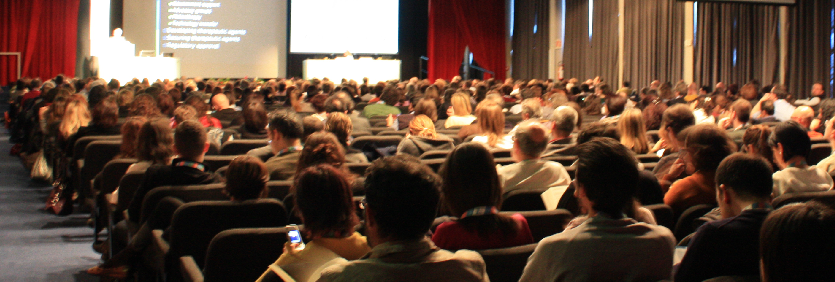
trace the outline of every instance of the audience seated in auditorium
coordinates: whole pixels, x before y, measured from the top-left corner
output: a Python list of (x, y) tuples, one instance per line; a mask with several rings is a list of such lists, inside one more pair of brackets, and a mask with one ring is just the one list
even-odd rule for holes
[[(458, 137), (464, 140), (470, 136), (482, 134), (484, 131), (481, 124), (482, 124), (478, 119), (488, 119), (493, 117), (488, 113), (481, 110), (486, 104), (491, 102), (497, 104), (501, 110), (501, 108), (504, 102), (504, 98), (500, 95), (495, 93), (486, 95), (485, 99), (476, 106), (475, 114), (477, 118), (475, 122), (470, 125), (464, 126), (459, 130)], [(502, 114), (502, 121), (500, 126), (504, 127), (504, 114)]]
[(769, 100), (761, 103), (761, 113), (759, 118), (751, 118), (751, 124), (773, 123), (780, 122), (774, 115), (774, 102)]
[(197, 119), (206, 127), (212, 127), (220, 129), (223, 127), (218, 119), (208, 115), (207, 116), (208, 106), (203, 99), (202, 95), (190, 95), (184, 102), (185, 105), (189, 105), (195, 108), (197, 112)]
[(130, 106), (131, 116), (144, 116), (149, 119), (157, 117), (161, 117), (160, 109), (158, 108), (158, 104), (155, 98), (148, 94), (143, 93), (136, 96)]
[(336, 112), (340, 112), (344, 113), (350, 117), (353, 127), (353, 132), (370, 132), (371, 125), (367, 118), (360, 116), (359, 113), (354, 111), (354, 101), (352, 100), (350, 94), (346, 91), (350, 91), (348, 87), (346, 87), (332, 95), (326, 102), (326, 108), (329, 113)]
[(639, 176), (638, 169), (631, 152), (615, 140), (606, 138), (592, 140), (579, 146), (574, 195), (578, 198), (583, 209), (587, 211), (589, 219), (579, 226), (543, 239), (530, 257), (520, 281), (555, 281), (559, 279), (569, 281), (653, 281), (669, 279), (671, 275), (673, 252), (676, 242), (671, 232), (665, 227), (638, 222), (624, 215), (623, 211), (633, 204), (632, 198), (635, 193)]
[[(274, 272), (285, 271), (297, 281), (314, 281), (319, 278), (321, 268), (340, 261), (360, 259), (370, 251), (366, 237), (354, 231), (354, 226), (358, 224), (359, 220), (356, 215), (350, 181), (341, 170), (336, 169), (327, 164), (321, 164), (308, 167), (300, 171), (294, 181), (294, 201), (296, 209), (300, 214), (304, 229), (301, 230), (307, 242), (302, 250), (297, 250), (297, 243), (285, 242), (284, 251), (281, 255), (265, 272), (258, 281), (264, 280)], [(285, 266), (291, 266), (286, 269), (281, 269)]]
[(786, 91), (785, 86), (780, 85), (778, 84), (773, 87), (770, 93), (766, 93), (754, 107), (751, 112), (751, 118), (758, 119), (763, 118), (761, 115), (763, 110), (761, 105), (765, 101), (772, 101), (774, 108), (774, 117), (781, 122), (790, 120), (791, 116), (795, 109), (786, 99), (789, 95)]
[(616, 123), (625, 109), (626, 104), (627, 100), (624, 96), (614, 95), (612, 96), (607, 96), (604, 107), (605, 117), (600, 121), (610, 123)]
[[(184, 202), (166, 197), (158, 206), (154, 213), (139, 229), (126, 248), (101, 265), (88, 269), (87, 274), (124, 279), (131, 264), (141, 255), (144, 250), (153, 243), (152, 231), (156, 229), (165, 229), (169, 226), (171, 218), (176, 210)], [(266, 184), (268, 180), (266, 167), (259, 159), (249, 156), (241, 156), (231, 161), (225, 174), (226, 182), (224, 191), (231, 201), (239, 202), (266, 197), (269, 191)], [(180, 135), (187, 135), (191, 138), (202, 133), (205, 144), (205, 132), (200, 123), (196, 121), (187, 121), (178, 126), (176, 134), (176, 144), (183, 145)], [(203, 171), (200, 162), (181, 161), (174, 164), (174, 170), (178, 167)], [(160, 171), (153, 171), (154, 166), (145, 173), (149, 176), (163, 176), (189, 179), (182, 174), (176, 172), (166, 175), (153, 174)], [(196, 183), (176, 183), (180, 184), (198, 184)], [(171, 205), (163, 209), (162, 205)], [(168, 169), (172, 166), (164, 166)], [(190, 145), (198, 145), (194, 143)]]
[(617, 122), (617, 128), (621, 135), (620, 142), (626, 147), (631, 150), (636, 154), (645, 154), (649, 152), (651, 145), (648, 140), (642, 114), (640, 110), (636, 109), (631, 109), (623, 112), (623, 113)]
[(553, 124), (553, 128), (551, 130), (551, 139), (548, 144), (566, 145), (574, 143), (574, 141), (571, 135), (578, 124), (578, 113), (574, 108), (567, 106), (560, 106), (555, 109), (552, 114), (550, 120)]
[[(436, 133), (434, 125), (431, 119), (425, 115), (421, 114), (414, 117), (409, 124), (409, 132), (405, 138), (397, 145), (397, 154), (408, 154), (419, 158), (425, 152), (438, 150), (451, 150), (454, 146), (454, 141), (450, 138), (444, 135)], [(430, 101), (427, 103), (431, 104), (434, 103)]]
[(758, 156), (735, 153), (724, 159), (717, 169), (715, 178), (716, 190), (716, 197), (721, 213), (721, 220), (711, 221), (701, 226), (692, 238), (675, 276), (676, 282), (701, 281), (720, 276), (736, 276), (759, 277), (759, 233), (763, 222), (771, 209), (772, 172), (771, 165)]
[[(135, 143), (135, 157), (137, 162), (129, 166), (125, 173), (143, 172), (153, 165), (169, 165), (171, 162), (171, 158), (174, 153), (174, 137), (171, 129), (166, 120), (159, 118), (143, 122), (137, 133)], [(118, 187), (108, 199), (114, 205), (118, 202)], [(144, 120), (144, 117), (134, 117), (134, 118)], [(132, 120), (129, 120), (126, 125), (132, 124)]]
[(726, 157), (736, 151), (736, 146), (724, 131), (714, 125), (700, 124), (689, 128), (682, 132), (686, 137), (682, 154), (685, 170), (691, 175), (673, 183), (665, 194), (664, 203), (670, 206), (677, 216), (690, 207), (701, 204), (716, 205), (715, 178), (715, 172), (721, 161)]
[(823, 135), (816, 131), (810, 130), (810, 125), (814, 117), (814, 111), (811, 107), (807, 106), (799, 106), (792, 112), (791, 119), (799, 124), (806, 131), (807, 135), (811, 138), (822, 137)]
[(223, 122), (224, 121), (229, 123), (233, 126), (242, 124), (241, 116), (243, 114), (239, 111), (236, 111), (232, 105), (230, 100), (226, 94), (221, 93), (214, 96), (211, 100), (212, 104), (212, 108), (214, 111), (211, 116)]
[(411, 122), (417, 115), (424, 115), (432, 120), (434, 129), (434, 123), (437, 122), (437, 108), (433, 99), (420, 98), (417, 102), (409, 104), (410, 113), (400, 115), (395, 118), (392, 114), (387, 120), (387, 126), (397, 130), (401, 130), (409, 128)]
[[(835, 123), (835, 119), (831, 119), (825, 122), (825, 131), (824, 136), (828, 142), (831, 148), (835, 148), (835, 137), (833, 129)], [(831, 176), (834, 171), (835, 173), (835, 154), (830, 154), (829, 156), (820, 161), (817, 165), (817, 167), (827, 171)], [(835, 150), (831, 149), (834, 153)]]
[(813, 107), (815, 109), (816, 113), (815, 119), (813, 119), (810, 125), (810, 129), (818, 132), (824, 135), (826, 127), (825, 122), (835, 117), (835, 99), (825, 99), (818, 104), (817, 108)]
[(816, 82), (812, 86), (810, 93), (810, 97), (807, 99), (797, 99), (792, 103), (796, 106), (808, 106), (812, 108), (816, 112), (818, 112), (819, 106), (821, 102), (825, 99), (825, 93), (824, 88), (822, 83)]
[(266, 109), (263, 103), (259, 101), (252, 101), (247, 103), (242, 111), (243, 125), (237, 128), (237, 134), (235, 134), (235, 138), (240, 139), (268, 139), (267, 129), (266, 128), (269, 121)]
[(412, 156), (397, 155), (376, 160), (367, 171), (365, 186), (366, 196), (364, 200), (366, 232), (372, 251), (360, 260), (339, 263), (324, 270), (319, 281), (398, 281), (407, 277), (411, 280), (420, 281), (488, 281), (484, 261), (478, 253), (467, 250), (461, 250), (454, 253), (439, 248), (425, 235), (434, 220), (440, 196), (438, 190), (441, 184), (438, 176)]
[(475, 143), (468, 143), (458, 147), (451, 152), (442, 166), (440, 172), (442, 180), (442, 208), (454, 216), (458, 216), (457, 220), (445, 222), (439, 225), (432, 237), (433, 242), (440, 248), (451, 250), (466, 249), (476, 250), (512, 247), (533, 243), (533, 239), (526, 220), (521, 214), (515, 214), (511, 216), (498, 214), (502, 200), (502, 189), (501, 180), (496, 171), (492, 155), (483, 145)]
[(520, 124), (514, 135), (514, 143), (511, 155), (516, 163), (497, 168), (503, 184), (502, 196), (505, 197), (508, 193), (518, 190), (542, 190), (546, 188), (563, 185), (570, 185), (571, 179), (565, 168), (559, 163), (551, 161), (545, 161), (540, 158), (548, 143), (548, 137), (545, 129), (537, 121), (527, 121)]
[(833, 185), (833, 179), (824, 169), (818, 168), (814, 165), (808, 165), (806, 159), (811, 149), (811, 142), (805, 130), (797, 123), (793, 121), (789, 121), (777, 125), (774, 129), (769, 138), (768, 142), (774, 154), (774, 161), (781, 170), (773, 174), (774, 185), (773, 190), (773, 195), (775, 198), (784, 194), (797, 192), (820, 191), (824, 191), (832, 189)]
[(470, 97), (468, 93), (463, 91), (459, 91), (454, 94), (451, 99), (451, 103), (453, 111), (451, 115), (447, 118), (444, 124), (444, 128), (449, 128), (460, 127), (466, 125), (470, 125), (477, 118), (471, 114), (472, 110), (470, 101)]
[(399, 102), (401, 94), (399, 89), (395, 87), (387, 87), (385, 89), (380, 97), (380, 101), (372, 104), (371, 103), (364, 108), (362, 112), (362, 116), (369, 118), (376, 116), (388, 116), (389, 114), (396, 115), (401, 114), (401, 111), (395, 105)]
[(340, 112), (334, 112), (329, 114), (329, 116), (325, 124), (325, 130), (334, 134), (345, 151), (345, 161), (348, 163), (366, 163), (369, 161), (362, 151), (353, 148), (349, 146), (349, 139), (353, 130), (352, 122), (348, 115)]
[(92, 110), (92, 121), (86, 126), (80, 127), (76, 133), (71, 138), (70, 136), (68, 143), (73, 144), (79, 139), (86, 136), (108, 136), (119, 135), (121, 129), (118, 125), (118, 106), (116, 103), (115, 98), (111, 96), (98, 103)]
[(835, 235), (835, 212), (832, 208), (812, 200), (811, 202), (788, 205), (774, 211), (765, 219), (760, 235), (760, 262), (762, 281), (771, 282), (796, 281), (828, 281), (835, 277), (835, 270), (832, 266), (835, 262), (835, 258), (831, 255), (835, 250), (832, 239)]
[(731, 104), (730, 109), (730, 117), (724, 121), (720, 121), (720, 128), (726, 129), (728, 135), (735, 143), (740, 144), (746, 131), (749, 126), (748, 122), (750, 119), (751, 103), (744, 99), (739, 99)]
[(491, 101), (486, 100), (477, 106), (479, 107), (476, 111), (478, 115), (477, 122), (482, 131), (481, 135), (476, 135), (471, 141), (484, 144), (490, 149), (511, 149), (513, 146), (513, 142), (510, 137), (504, 133), (504, 127), (505, 121), (501, 106)]
[(77, 140), (74, 137), (76, 133), (80, 128), (88, 126), (91, 121), (91, 117), (86, 100), (79, 95), (71, 95), (66, 106), (62, 120), (59, 127), (60, 138), (57, 138), (59, 146), (66, 153), (70, 154), (73, 152), (74, 140)]
[(651, 152), (655, 152), (664, 149), (663, 156), (658, 162), (653, 172), (665, 191), (675, 181), (690, 175), (684, 170), (685, 162), (680, 153), (684, 146), (685, 135), (679, 135), (683, 130), (695, 124), (695, 118), (693, 114), (686, 105), (676, 105), (666, 109), (663, 114), (658, 134), (660, 140), (656, 143)]
[(268, 133), (270, 144), (270, 152), (273, 156), (266, 161), (266, 165), (269, 172), (271, 180), (286, 180), (291, 178), (295, 173), (300, 152), (303, 148), (302, 143), (303, 128), (300, 120), (295, 112), (284, 110), (273, 112), (270, 118)]

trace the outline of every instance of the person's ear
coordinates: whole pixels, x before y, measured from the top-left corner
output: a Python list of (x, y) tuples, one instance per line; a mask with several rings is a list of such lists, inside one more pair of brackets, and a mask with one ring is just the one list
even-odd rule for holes
[(210, 147), (210, 143), (208, 142), (207, 141), (204, 145), (203, 153), (207, 153)]
[(730, 190), (724, 185), (726, 184), (721, 184), (717, 189), (721, 198), (717, 199), (727, 204), (730, 204), (732, 200), (732, 194)]

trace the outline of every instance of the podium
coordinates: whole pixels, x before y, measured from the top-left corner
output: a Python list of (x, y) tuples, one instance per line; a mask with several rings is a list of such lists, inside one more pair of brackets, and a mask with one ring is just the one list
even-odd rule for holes
[(308, 59), (303, 61), (303, 76), (305, 80), (315, 78), (321, 79), (326, 77), (333, 81), (339, 81), (343, 78), (350, 80), (352, 79), (358, 82), (362, 81), (363, 77), (368, 77), (370, 82), (375, 83), (379, 81), (396, 80), (400, 80), (400, 74), (401, 60), (376, 60), (369, 58), (362, 58), (355, 60), (348, 58), (338, 58), (333, 60), (317, 59)]
[(175, 79), (180, 77), (180, 59), (168, 57), (139, 57), (135, 56), (135, 45), (126, 40), (120, 36), (114, 36), (97, 42), (91, 53), (94, 55), (95, 59), (98, 63), (98, 77), (108, 80), (113, 79), (117, 79), (123, 84), (134, 78), (142, 79), (146, 78), (150, 81), (169, 79)]

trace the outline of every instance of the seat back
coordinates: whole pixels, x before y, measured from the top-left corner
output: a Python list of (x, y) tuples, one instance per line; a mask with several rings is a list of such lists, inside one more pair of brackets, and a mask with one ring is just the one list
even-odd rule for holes
[(452, 150), (431, 150), (433, 151), (428, 151), (423, 153), (420, 157), (421, 160), (436, 159), (446, 159), (449, 154)]
[(196, 201), (221, 201), (229, 199), (223, 191), (223, 184), (208, 184), (206, 185), (172, 186), (162, 186), (151, 189), (145, 196), (142, 203), (140, 222), (144, 222), (151, 214), (161, 200), (166, 197), (173, 197), (181, 200), (186, 203)]
[(425, 165), (429, 166), (435, 173), (439, 173), (440, 168), (445, 161), (445, 159), (425, 159), (420, 161)]
[(518, 213), (525, 217), (532, 234), (535, 243), (546, 237), (562, 232), (567, 224), (574, 216), (570, 211), (563, 209), (554, 209), (556, 210), (544, 211), (534, 211), (512, 212), (501, 212), (501, 214), (510, 215)]
[(807, 160), (810, 165), (813, 165), (818, 163), (825, 158), (831, 155), (832, 152), (831, 147), (828, 143), (824, 143), (820, 144), (813, 144), (809, 154)]
[(94, 141), (101, 140), (120, 140), (122, 136), (118, 135), (108, 135), (104, 136), (88, 136), (82, 137), (77, 140), (73, 146), (72, 161), (75, 162), (76, 160), (84, 158), (85, 153), (87, 145)]
[(404, 137), (410, 132), (407, 130), (388, 130), (384, 131), (381, 131), (377, 133), (377, 136), (399, 136)]
[(810, 138), (811, 144), (828, 144), (828, 142), (826, 138), (824, 137), (813, 137), (815, 138)]
[(101, 178), (98, 178), (100, 191), (102, 193), (111, 193), (118, 187), (121, 180), (127, 170), (132, 164), (137, 162), (137, 159), (129, 158), (121, 158), (112, 160), (106, 163), (101, 171)]
[(829, 206), (835, 208), (835, 190), (828, 190), (830, 191), (814, 192), (800, 192), (785, 194), (779, 196), (772, 201), (772, 205), (775, 209), (779, 208), (788, 204), (795, 203), (805, 202), (813, 200), (820, 202)]
[(361, 176), (365, 175), (365, 172), (367, 168), (372, 164), (370, 163), (347, 163), (343, 166), (347, 167), (350, 172)]
[(553, 155), (543, 158), (545, 160), (557, 162), (566, 167), (572, 166), (576, 161), (578, 157), (579, 156), (571, 155)]
[(89, 143), (85, 149), (84, 158), (84, 165), (80, 171), (80, 187), (86, 191), (90, 186), (90, 181), (100, 172), (101, 172), (105, 165), (120, 153), (121, 140), (96, 140)]
[(649, 154), (644, 154), (636, 155), (637, 159), (642, 163), (657, 163), (660, 159), (660, 158), (657, 154), (651, 153), (647, 153)]
[[(179, 258), (183, 256), (192, 256), (201, 269), (206, 259), (206, 251), (212, 239), (221, 231), (236, 228), (282, 227), (287, 225), (287, 216), (283, 206), (277, 199), (258, 199), (242, 202), (220, 201), (198, 201), (186, 203), (178, 208), (173, 214), (170, 229), (169, 251), (166, 255), (166, 272), (168, 277), (180, 277), (178, 265)], [(238, 250), (243, 253), (247, 253), (252, 250)], [(269, 264), (261, 266), (263, 270)]]
[(372, 134), (370, 132), (366, 131), (355, 131), (351, 133), (351, 136), (354, 138), (356, 138), (364, 136), (372, 136)]
[(288, 195), (293, 184), (293, 180), (286, 180), (284, 181), (268, 181), (267, 185), (269, 189), (268, 198), (274, 198), (272, 199), (282, 200)]
[(666, 227), (671, 230), (673, 230), (675, 226), (675, 220), (674, 213), (671, 207), (665, 204), (655, 204), (651, 205), (643, 206), (648, 209), (652, 212), (657, 224)]
[(700, 217), (704, 215), (714, 208), (714, 205), (701, 204), (701, 205), (692, 206), (684, 211), (679, 217), (675, 225), (674, 234), (678, 242), (688, 235), (694, 232), (700, 226), (694, 226), (694, 222)]
[(266, 268), (275, 261), (283, 252), (283, 245), (286, 240), (287, 228), (240, 228), (225, 230), (215, 235), (209, 244), (206, 255), (203, 271), (205, 281), (256, 281)]
[(145, 174), (143, 170), (140, 172), (135, 172), (127, 173), (120, 178), (119, 184), (118, 203), (116, 208), (116, 212), (121, 212), (128, 208), (129, 205), (134, 196), (135, 193), (141, 184)]
[(266, 146), (270, 143), (265, 139), (236, 139), (224, 143), (220, 149), (220, 155), (244, 155), (250, 150)]
[(511, 152), (513, 150), (509, 149), (493, 149), (495, 150), (491, 150), (491, 152), (493, 156), (494, 159), (499, 158), (507, 158), (512, 157)]
[(393, 146), (398, 146), (400, 142), (403, 138), (402, 136), (363, 136), (354, 139), (350, 146), (355, 149), (360, 150), (367, 144), (374, 144), (377, 148)]
[(217, 172), (221, 168), (229, 165), (233, 159), (238, 156), (232, 155), (213, 155), (209, 156), (205, 156), (203, 162), (203, 163), (208, 171), (212, 171)]
[(384, 131), (395, 131), (393, 128), (385, 126), (385, 122), (386, 121), (378, 122), (378, 124), (383, 123), (382, 126), (373, 126), (375, 125), (372, 121), (372, 127), (368, 129), (372, 135), (377, 135)]
[(476, 251), (481, 255), (485, 262), (487, 274), (491, 281), (518, 281), (521, 277), (528, 259), (535, 249), (538, 243), (536, 243), (526, 245), (508, 248), (482, 250)]
[(506, 195), (502, 204), (502, 211), (542, 211), (546, 210), (544, 203), (540, 195), (548, 189), (547, 187), (541, 189), (521, 190), (511, 191)]

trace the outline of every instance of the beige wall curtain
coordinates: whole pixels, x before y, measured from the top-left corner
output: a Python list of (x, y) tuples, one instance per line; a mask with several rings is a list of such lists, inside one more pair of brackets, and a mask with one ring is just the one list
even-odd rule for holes
[(682, 78), (683, 73), (684, 31), (684, 2), (675, 0), (626, 0), (624, 8), (624, 81), (630, 81), (634, 87), (641, 87), (649, 84), (652, 80), (669, 81), (674, 83)]

